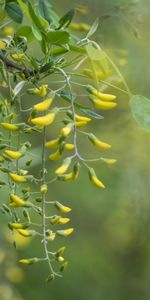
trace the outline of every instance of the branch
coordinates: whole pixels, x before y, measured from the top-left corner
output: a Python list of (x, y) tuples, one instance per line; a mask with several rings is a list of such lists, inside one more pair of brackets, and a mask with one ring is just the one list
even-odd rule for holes
[(23, 67), (20, 65), (19, 65), (16, 63), (7, 58), (2, 52), (1, 50), (0, 52), (0, 60), (2, 60), (5, 64), (7, 68), (12, 68), (17, 70), (24, 74), (26, 78), (28, 78), (34, 76), (37, 72), (36, 70), (32, 70), (28, 68)]

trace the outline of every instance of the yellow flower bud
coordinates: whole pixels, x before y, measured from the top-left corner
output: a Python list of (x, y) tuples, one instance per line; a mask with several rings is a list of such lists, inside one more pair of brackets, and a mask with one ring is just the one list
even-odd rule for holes
[(115, 164), (117, 161), (116, 159), (110, 159), (102, 158), (100, 159), (106, 163), (106, 164), (111, 165)]
[(84, 126), (87, 125), (88, 122), (82, 121), (77, 121), (76, 123), (76, 127), (79, 128)]
[(52, 140), (48, 142), (45, 143), (45, 146), (46, 148), (55, 149), (59, 146), (59, 139), (55, 139), (53, 140)]
[(52, 113), (48, 113), (47, 115), (40, 117), (38, 117), (31, 119), (31, 122), (35, 125), (42, 126), (42, 127), (50, 125), (52, 123), (53, 123), (54, 120), (56, 115), (56, 112), (50, 112)]
[(33, 230), (32, 230), (18, 229), (17, 232), (21, 235), (25, 237), (30, 237), (36, 235), (36, 232)]
[(61, 129), (61, 134), (63, 137), (67, 137), (71, 132), (73, 127), (73, 123), (71, 123), (67, 124), (64, 128)]
[(61, 158), (61, 154), (59, 150), (58, 150), (54, 153), (52, 153), (49, 157), (49, 159), (55, 161), (60, 159)]
[(115, 100), (117, 96), (116, 95), (108, 94), (103, 93), (97, 90), (93, 87), (89, 85), (88, 84), (87, 89), (92, 95), (93, 95), (97, 97), (102, 100), (107, 101), (111, 101)]
[(10, 26), (6, 27), (3, 29), (3, 34), (6, 36), (12, 36), (14, 32), (14, 28)]
[(67, 224), (70, 220), (70, 218), (64, 218), (60, 217), (57, 223), (58, 224), (62, 225)]
[(51, 230), (50, 230), (46, 232), (46, 236), (47, 240), (54, 241), (54, 240), (56, 237), (56, 233)]
[(59, 256), (57, 258), (56, 256), (56, 260), (59, 262), (64, 262), (65, 259), (63, 258), (65, 257)]
[(7, 47), (7, 45), (5, 41), (1, 40), (0, 41), (0, 49), (5, 50)]
[(53, 225), (57, 224), (58, 226), (59, 224), (62, 225), (66, 224), (71, 220), (68, 218), (63, 218), (59, 216), (54, 216), (54, 217), (50, 219), (50, 223)]
[(69, 143), (71, 144), (68, 143), (64, 145), (65, 150), (73, 150), (75, 146), (74, 145), (74, 144)]
[(41, 194), (42, 193), (46, 193), (48, 189), (47, 185), (45, 184), (43, 184), (40, 189)]
[(55, 206), (58, 210), (59, 211), (63, 213), (67, 213), (71, 211), (72, 209), (69, 207), (62, 205), (60, 202), (56, 201), (55, 204)]
[(10, 200), (11, 198), (10, 206), (14, 207), (12, 206), (16, 207), (23, 206), (23, 207), (26, 206), (26, 202), (22, 199), (16, 195), (14, 194), (10, 194)]
[(25, 56), (23, 53), (17, 53), (19, 54), (15, 53), (17, 54), (12, 54), (11, 56), (13, 60), (17, 61), (21, 61), (24, 60)]
[(5, 153), (6, 154), (11, 158), (16, 160), (22, 157), (23, 154), (20, 152), (18, 151), (6, 150), (4, 151)]
[(104, 189), (105, 187), (103, 183), (98, 179), (95, 173), (94, 169), (90, 168), (89, 171), (89, 177), (91, 182), (96, 186), (101, 189)]
[(37, 258), (32, 258), (30, 259), (23, 259), (19, 260), (19, 263), (27, 265), (33, 264), (39, 261), (38, 260)]
[(117, 105), (117, 103), (116, 102), (104, 101), (101, 100), (97, 98), (95, 98), (92, 96), (89, 97), (92, 102), (97, 109), (108, 110), (115, 108)]
[(15, 174), (16, 173), (10, 173), (10, 176), (13, 181), (17, 183), (23, 183), (27, 182), (27, 180), (24, 176)]
[(26, 225), (28, 224), (16, 223), (8, 223), (9, 228), (12, 229), (24, 229), (28, 227), (29, 225), (30, 224)]
[(92, 119), (88, 117), (80, 116), (82, 115), (75, 114), (75, 120), (78, 121), (82, 121), (87, 123), (91, 121)]
[(73, 172), (63, 175), (58, 175), (57, 178), (61, 181), (65, 181), (74, 180), (74, 173)]
[(63, 165), (62, 163), (61, 167), (58, 168), (55, 172), (55, 174), (59, 175), (64, 174), (67, 170), (71, 162), (71, 159), (70, 158), (66, 158), (63, 162)]
[(105, 150), (112, 148), (111, 147), (111, 145), (102, 141), (97, 138), (94, 134), (90, 133), (89, 135), (88, 133), (88, 137), (93, 144), (98, 148)]
[(58, 249), (55, 255), (57, 257), (63, 254), (66, 248), (67, 247), (62, 247)]
[(36, 111), (40, 111), (41, 112), (47, 110), (50, 106), (52, 102), (53, 99), (51, 98), (49, 98), (45, 100), (33, 106), (33, 107)]
[(66, 268), (68, 266), (68, 262), (66, 261), (65, 261), (60, 268), (60, 272), (63, 272)]
[(17, 125), (9, 123), (1, 123), (2, 127), (10, 131), (15, 131), (19, 130), (19, 127)]
[(73, 228), (69, 228), (64, 230), (59, 230), (55, 233), (57, 233), (57, 235), (66, 237), (71, 234), (74, 230)]

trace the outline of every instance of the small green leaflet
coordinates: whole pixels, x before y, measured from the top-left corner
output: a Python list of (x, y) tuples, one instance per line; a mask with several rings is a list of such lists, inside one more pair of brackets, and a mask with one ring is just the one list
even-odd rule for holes
[(11, 2), (5, 4), (5, 9), (10, 18), (14, 21), (18, 23), (22, 23), (23, 17), (23, 13), (20, 7), (17, 3)]
[(74, 16), (75, 12), (75, 11), (76, 10), (72, 9), (66, 13), (59, 21), (60, 26), (56, 29), (59, 29), (63, 27), (68, 27), (72, 20)]
[(130, 100), (130, 106), (132, 114), (134, 118), (141, 127), (147, 131), (150, 131), (150, 100), (147, 98), (141, 95), (133, 95)]
[(50, 44), (65, 44), (69, 42), (69, 37), (70, 37), (68, 32), (66, 31), (60, 30), (58, 31), (51, 31), (47, 33), (47, 39)]

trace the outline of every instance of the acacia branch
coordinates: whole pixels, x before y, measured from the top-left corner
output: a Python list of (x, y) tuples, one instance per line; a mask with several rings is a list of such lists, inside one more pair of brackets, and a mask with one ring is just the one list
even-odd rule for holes
[(1, 50), (0, 53), (0, 60), (3, 61), (7, 68), (12, 68), (17, 70), (24, 74), (26, 78), (28, 78), (34, 76), (37, 72), (36, 70), (32, 70), (28, 68), (22, 67), (24, 66), (19, 65), (16, 63), (7, 58), (2, 52)]

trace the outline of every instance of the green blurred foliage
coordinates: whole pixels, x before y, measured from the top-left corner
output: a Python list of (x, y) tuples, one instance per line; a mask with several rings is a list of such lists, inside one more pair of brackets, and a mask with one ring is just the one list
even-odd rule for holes
[[(149, 157), (150, 140), (148, 134), (136, 124), (131, 115), (128, 103), (128, 97), (122, 93), (118, 92), (118, 107), (115, 111), (107, 112), (105, 119), (93, 125), (97, 135), (112, 144), (111, 156), (118, 159), (118, 163), (112, 167), (99, 163), (94, 165), (97, 174), (105, 183), (107, 187), (103, 192), (90, 185), (86, 170), (81, 171), (80, 180), (73, 183), (65, 183), (57, 182), (52, 185), (50, 199), (62, 199), (73, 207), (72, 223), (75, 228), (75, 233), (67, 242), (67, 248), (66, 255), (70, 262), (62, 280), (57, 280), (48, 285), (43, 282), (46, 267), (41, 264), (24, 268), (25, 278), (22, 283), (14, 285), (25, 300), (39, 300), (43, 299), (64, 300), (68, 299), (75, 300), (124, 300), (128, 299), (137, 300), (150, 300), (150, 231), (149, 170), (150, 166)], [(52, 2), (61, 14), (78, 4), (86, 6), (90, 12), (84, 16), (77, 14), (75, 20), (88, 22), (92, 24), (96, 17), (100, 17), (100, 24), (96, 39), (109, 53), (125, 77), (132, 92), (138, 94), (142, 94), (150, 98), (149, 80), (150, 76), (149, 61), (150, 54), (149, 49), (149, 40), (150, 24), (149, 20), (150, 8), (148, 0), (140, 1), (110, 0), (84, 0), (79, 3), (66, 0), (62, 2), (58, 0)], [(32, 244), (24, 250), (19, 248), (18, 254), (20, 258), (34, 256), (34, 250), (38, 251), (36, 244)], [(119, 66), (120, 60), (126, 58), (127, 64)], [(80, 148), (83, 154), (85, 145), (81, 143)], [(49, 162), (49, 167), (53, 169), (53, 164)], [(93, 148), (89, 148), (89, 156)], [(130, 4), (137, 2), (136, 6)]]

